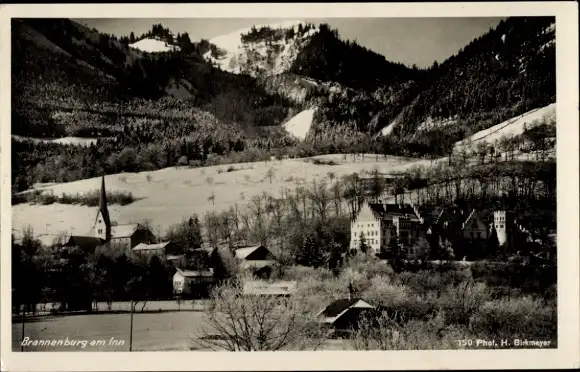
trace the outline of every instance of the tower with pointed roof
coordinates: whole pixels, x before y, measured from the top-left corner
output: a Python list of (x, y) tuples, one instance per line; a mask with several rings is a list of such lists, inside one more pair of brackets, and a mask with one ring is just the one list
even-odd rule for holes
[(109, 242), (111, 238), (111, 223), (107, 205), (104, 174), (103, 173), (99, 199), (99, 204), (94, 226), (94, 230), (95, 236), (107, 242)]

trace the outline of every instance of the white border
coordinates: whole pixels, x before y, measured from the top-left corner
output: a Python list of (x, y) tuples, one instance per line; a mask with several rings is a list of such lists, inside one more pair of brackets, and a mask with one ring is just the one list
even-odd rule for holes
[[(1, 90), (1, 143), (1, 241), (1, 325), (1, 354), (3, 367), (10, 371), (127, 370), (171, 371), (176, 370), (272, 370), (421, 369), (576, 368), (580, 366), (579, 307), (579, 288), (578, 159), (578, 4), (574, 2), (513, 2), (509, 3), (414, 3), (382, 4), (375, 3), (295, 4), (78, 4), (7, 5), (0, 6)], [(557, 82), (558, 226), (558, 318), (559, 349), (555, 350), (516, 350), (349, 352), (341, 351), (253, 353), (159, 352), (142, 352), (135, 354), (120, 352), (86, 352), (20, 353), (11, 351), (10, 276), (10, 243), (11, 221), (10, 168), (10, 18), (28, 17), (99, 18), (184, 18), (188, 17), (221, 18), (279, 18), (398, 17), (455, 17), (534, 16), (539, 15), (556, 15)]]

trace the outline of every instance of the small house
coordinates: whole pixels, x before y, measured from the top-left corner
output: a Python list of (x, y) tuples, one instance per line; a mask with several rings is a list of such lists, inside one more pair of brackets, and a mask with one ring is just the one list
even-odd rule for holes
[(111, 227), (111, 235), (110, 240), (111, 242), (127, 246), (132, 249), (141, 243), (149, 244), (157, 239), (150, 230), (146, 227), (140, 224), (136, 223), (137, 224), (130, 224), (116, 225)]
[(212, 284), (215, 282), (213, 269), (193, 270), (184, 270), (177, 268), (173, 278), (173, 284), (174, 294), (180, 297), (190, 297), (195, 298), (206, 297)]
[(84, 252), (94, 252), (97, 247), (105, 244), (107, 242), (97, 237), (87, 236), (79, 236), (71, 235), (63, 241), (62, 248), (78, 247)]
[(240, 268), (243, 270), (247, 270), (252, 271), (254, 275), (264, 278), (268, 278), (274, 269), (274, 268), (278, 266), (278, 262), (275, 257), (267, 248), (262, 245), (256, 245), (254, 246), (243, 247), (235, 250), (235, 257), (239, 262)]
[(166, 256), (176, 252), (177, 250), (176, 244), (171, 242), (160, 242), (162, 243), (148, 244), (144, 243), (140, 243), (132, 249), (133, 253), (146, 255), (151, 256), (155, 255), (162, 256)]
[(360, 298), (349, 298), (345, 299), (339, 299), (332, 302), (327, 307), (317, 314), (323, 324), (336, 330), (343, 330), (356, 329), (362, 316), (375, 310), (375, 306), (372, 305)]

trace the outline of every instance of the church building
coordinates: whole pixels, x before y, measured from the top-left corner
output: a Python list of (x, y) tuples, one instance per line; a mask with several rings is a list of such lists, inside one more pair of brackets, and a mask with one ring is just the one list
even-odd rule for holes
[(112, 225), (107, 205), (104, 174), (102, 180), (98, 208), (93, 227), (93, 229), (84, 235), (71, 235), (62, 246), (67, 247), (77, 246), (84, 250), (94, 250), (97, 246), (108, 245), (113, 245), (125, 247), (131, 249), (142, 243), (146, 244), (155, 243), (157, 239), (152, 232), (146, 227), (138, 223), (130, 224), (120, 224)]

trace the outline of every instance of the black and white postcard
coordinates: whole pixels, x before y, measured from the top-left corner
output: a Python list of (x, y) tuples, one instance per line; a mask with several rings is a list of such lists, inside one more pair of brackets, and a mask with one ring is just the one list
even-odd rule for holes
[(1, 8), (2, 38), (2, 363), (5, 370), (223, 370), (533, 368), (573, 367), (579, 362), (578, 207), (578, 38), (577, 3), (362, 4), (14, 5)]

